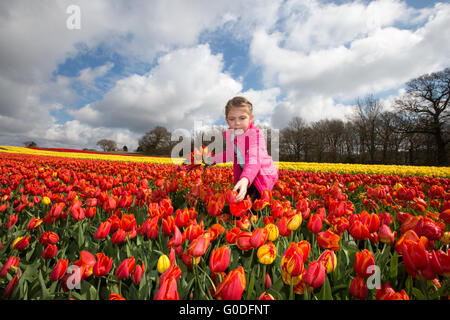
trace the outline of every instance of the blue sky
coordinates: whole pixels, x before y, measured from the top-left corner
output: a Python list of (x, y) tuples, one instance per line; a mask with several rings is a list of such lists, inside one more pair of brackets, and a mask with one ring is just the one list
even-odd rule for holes
[[(326, 118), (348, 119), (356, 99), (371, 94), (380, 99), (387, 109), (392, 108), (392, 102), (403, 93), (404, 82), (426, 73), (440, 71), (450, 64), (450, 46), (445, 35), (449, 33), (450, 6), (447, 2), (386, 0), (370, 1), (281, 0), (241, 1), (236, 0), (210, 1), (117, 1), (113, 7), (107, 0), (89, 1), (48, 1), (43, 4), (21, 0), (0, 4), (0, 18), (4, 27), (0, 32), (0, 145), (22, 145), (25, 140), (33, 140), (44, 147), (96, 148), (95, 142), (107, 137), (134, 150), (142, 134), (160, 124), (171, 130), (182, 128), (192, 131), (195, 121), (202, 121), (204, 126), (224, 125), (223, 109), (226, 101), (235, 95), (244, 95), (254, 103), (256, 124), (282, 129), (296, 115), (310, 122)], [(81, 9), (80, 29), (69, 30), (66, 24), (70, 14), (65, 11), (72, 4)]]

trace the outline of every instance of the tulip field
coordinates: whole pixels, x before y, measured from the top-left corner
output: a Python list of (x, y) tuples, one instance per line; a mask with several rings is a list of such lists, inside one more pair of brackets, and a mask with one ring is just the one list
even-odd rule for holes
[(29, 300), (287, 300), (449, 300), (450, 268), (450, 168), (279, 163), (279, 179), (273, 190), (263, 192), (260, 199), (235, 201), (231, 164), (186, 166), (166, 158), (118, 155), (70, 150), (27, 148), (0, 146), (0, 299)]

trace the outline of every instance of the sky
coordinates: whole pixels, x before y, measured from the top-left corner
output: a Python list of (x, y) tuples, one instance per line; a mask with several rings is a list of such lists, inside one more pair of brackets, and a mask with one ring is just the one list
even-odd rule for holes
[(0, 1), (0, 141), (0, 145), (23, 146), (25, 141), (34, 141), (41, 147), (100, 149), (95, 143), (101, 139), (113, 139), (120, 148), (125, 145), (131, 150), (135, 150), (141, 137), (156, 126), (165, 126), (168, 130), (183, 129), (191, 131), (198, 126), (225, 125), (224, 106), (229, 99), (238, 95), (247, 97), (254, 106), (255, 124), (282, 130), (293, 117), (300, 116), (308, 123), (324, 119), (346, 119), (353, 112), (356, 99), (372, 95), (381, 101), (386, 109), (392, 108), (393, 102), (403, 94), (406, 82), (424, 74), (440, 71), (450, 66), (450, 4), (446, 1), (412, 1), (390, 0), (365, 1), (287, 0), (178, 0), (97, 0), (93, 1), (59, 0), (31, 1), (31, 0)]

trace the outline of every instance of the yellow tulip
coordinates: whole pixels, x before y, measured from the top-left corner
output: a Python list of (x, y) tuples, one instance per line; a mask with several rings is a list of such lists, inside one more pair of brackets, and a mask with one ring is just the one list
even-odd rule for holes
[(170, 261), (168, 256), (166, 255), (161, 255), (159, 259), (158, 260), (157, 265), (157, 269), (160, 274), (164, 273), (170, 266)]
[(269, 231), (268, 240), (270, 241), (274, 241), (278, 238), (279, 234), (279, 232), (278, 227), (274, 224), (270, 223), (265, 226), (265, 228)]

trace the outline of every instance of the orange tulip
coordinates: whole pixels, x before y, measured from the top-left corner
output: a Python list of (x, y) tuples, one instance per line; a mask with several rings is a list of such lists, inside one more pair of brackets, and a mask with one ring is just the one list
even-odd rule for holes
[(411, 300), (405, 291), (406, 290), (401, 290), (401, 292), (395, 292), (395, 290), (386, 282), (384, 288), (377, 289), (376, 294), (376, 300)]
[(371, 266), (375, 265), (374, 257), (372, 252), (371, 252), (366, 249), (364, 249), (364, 250), (360, 252), (356, 252), (354, 264), (354, 269), (355, 271), (358, 275), (359, 276), (363, 278), (367, 278), (372, 275), (368, 273), (367, 269)]
[(107, 275), (110, 271), (112, 267), (113, 259), (109, 257), (102, 253), (97, 253), (96, 255), (97, 259), (95, 264), (93, 268), (93, 272), (96, 277), (99, 277)]
[(327, 229), (329, 230), (323, 232), (319, 232), (317, 235), (317, 241), (320, 247), (321, 247), (325, 249), (329, 249), (335, 251), (339, 249), (339, 246), (340, 236), (336, 234), (330, 229)]
[(242, 266), (230, 272), (223, 280), (219, 285), (216, 290), (214, 297), (219, 300), (240, 300), (246, 286), (246, 279), (244, 270)]
[(227, 243), (231, 244), (235, 244), (237, 240), (237, 238), (241, 231), (241, 229), (237, 227), (235, 227), (228, 231), (227, 229), (225, 232), (225, 236)]
[(233, 216), (238, 217), (240, 217), (249, 210), (252, 206), (252, 202), (249, 196), (247, 194), (247, 197), (243, 200), (238, 202), (234, 202), (234, 201), (229, 204), (230, 208), (230, 212)]
[(210, 237), (209, 233), (204, 233), (192, 241), (188, 249), (187, 250), (187, 254), (188, 254), (193, 257), (199, 257), (203, 255), (206, 251), (208, 248), (210, 244)]

